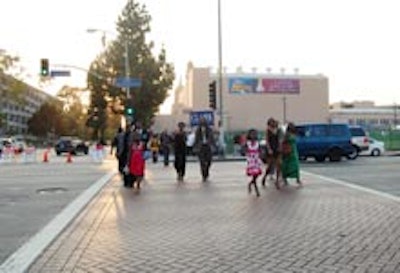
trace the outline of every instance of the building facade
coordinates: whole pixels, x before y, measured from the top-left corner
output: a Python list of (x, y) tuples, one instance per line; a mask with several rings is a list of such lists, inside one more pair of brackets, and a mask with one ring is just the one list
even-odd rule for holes
[(332, 122), (340, 122), (347, 123), (351, 125), (358, 125), (363, 127), (368, 130), (397, 128), (399, 124), (398, 114), (400, 113), (400, 109), (398, 105), (380, 106), (375, 106), (374, 102), (370, 101), (357, 101), (349, 103), (343, 102), (336, 103), (331, 105), (330, 114)]
[(41, 106), (44, 102), (50, 99), (54, 99), (54, 97), (46, 93), (20, 81), (10, 76), (2, 74), (0, 78), (0, 112), (1, 118), (0, 131), (0, 135), (25, 135), (28, 131), (28, 121), (32, 116)]
[[(254, 71), (247, 73), (239, 70), (233, 73), (224, 72), (222, 82), (223, 123), (225, 131), (231, 132), (247, 130), (252, 127), (263, 131), (266, 126), (266, 122), (269, 117), (274, 117), (282, 123), (291, 121), (296, 123), (309, 122), (329, 122), (329, 85), (328, 78), (322, 75), (313, 75), (258, 73)], [(186, 81), (178, 86), (175, 91), (175, 101), (172, 107), (171, 122), (166, 122), (167, 116), (160, 117), (164, 124), (175, 124), (179, 121), (189, 122), (189, 112), (194, 111), (203, 111), (212, 110), (209, 106), (209, 84), (213, 81), (219, 82), (217, 73), (213, 73), (210, 68), (199, 68), (190, 63), (187, 65)], [(220, 117), (219, 112), (215, 111), (216, 128)], [(217, 91), (217, 107), (219, 104), (219, 95)]]

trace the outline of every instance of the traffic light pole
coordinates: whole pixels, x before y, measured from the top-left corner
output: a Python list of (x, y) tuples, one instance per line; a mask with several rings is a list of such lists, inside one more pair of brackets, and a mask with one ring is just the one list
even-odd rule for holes
[(222, 46), (221, 13), (221, 0), (218, 0), (218, 79), (219, 85), (218, 83), (219, 103), (219, 110), (220, 122), (219, 127), (220, 133), (219, 138), (220, 136), (220, 140), (219, 140), (223, 150), (223, 155), (225, 154), (224, 149), (225, 151), (225, 138), (224, 133), (225, 135), (224, 125), (225, 127), (223, 108), (223, 85), (222, 64)]
[[(125, 44), (125, 75), (127, 82), (130, 77), (129, 57), (129, 51), (128, 42), (126, 39)], [(131, 104), (131, 100), (133, 100), (131, 97), (130, 87), (128, 85), (126, 88), (126, 100), (125, 107), (126, 107)], [(130, 120), (126, 123), (128, 124), (134, 121), (132, 120)], [(133, 117), (132, 118), (133, 120)]]

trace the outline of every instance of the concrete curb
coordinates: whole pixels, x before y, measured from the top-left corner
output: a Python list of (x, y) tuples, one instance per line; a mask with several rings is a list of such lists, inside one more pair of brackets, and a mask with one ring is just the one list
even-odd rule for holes
[(113, 171), (108, 173), (95, 182), (91, 187), (86, 190), (67, 206), (41, 230), (37, 234), (33, 236), (23, 245), (3, 262), (0, 267), (0, 272), (9, 273), (24, 273), (29, 267), (48, 246), (81, 211), (112, 178), (116, 175), (117, 171)]

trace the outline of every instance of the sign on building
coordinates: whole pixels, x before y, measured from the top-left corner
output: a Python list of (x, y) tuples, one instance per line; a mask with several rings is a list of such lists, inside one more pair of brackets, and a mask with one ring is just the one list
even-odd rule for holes
[(300, 79), (264, 78), (251, 78), (239, 77), (237, 78), (228, 78), (228, 84), (229, 92), (232, 94), (300, 94)]
[(190, 122), (190, 126), (197, 126), (201, 123), (200, 122), (201, 117), (204, 117), (206, 120), (208, 125), (210, 126), (214, 125), (214, 112), (212, 111), (191, 111), (189, 115)]

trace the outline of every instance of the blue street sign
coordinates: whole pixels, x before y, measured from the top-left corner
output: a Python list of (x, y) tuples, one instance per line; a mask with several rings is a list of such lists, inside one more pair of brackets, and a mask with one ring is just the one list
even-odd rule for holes
[(64, 76), (69, 77), (71, 74), (72, 73), (68, 70), (53, 70), (50, 72), (50, 76), (53, 77), (60, 77)]
[(115, 85), (122, 88), (135, 87), (140, 87), (141, 85), (141, 79), (135, 78), (126, 78), (120, 77), (115, 80)]
[(215, 125), (214, 124), (214, 112), (212, 111), (191, 111), (190, 114), (189, 119), (190, 117), (190, 125), (193, 126), (198, 126), (200, 122), (200, 118), (203, 117), (205, 118), (209, 126)]

